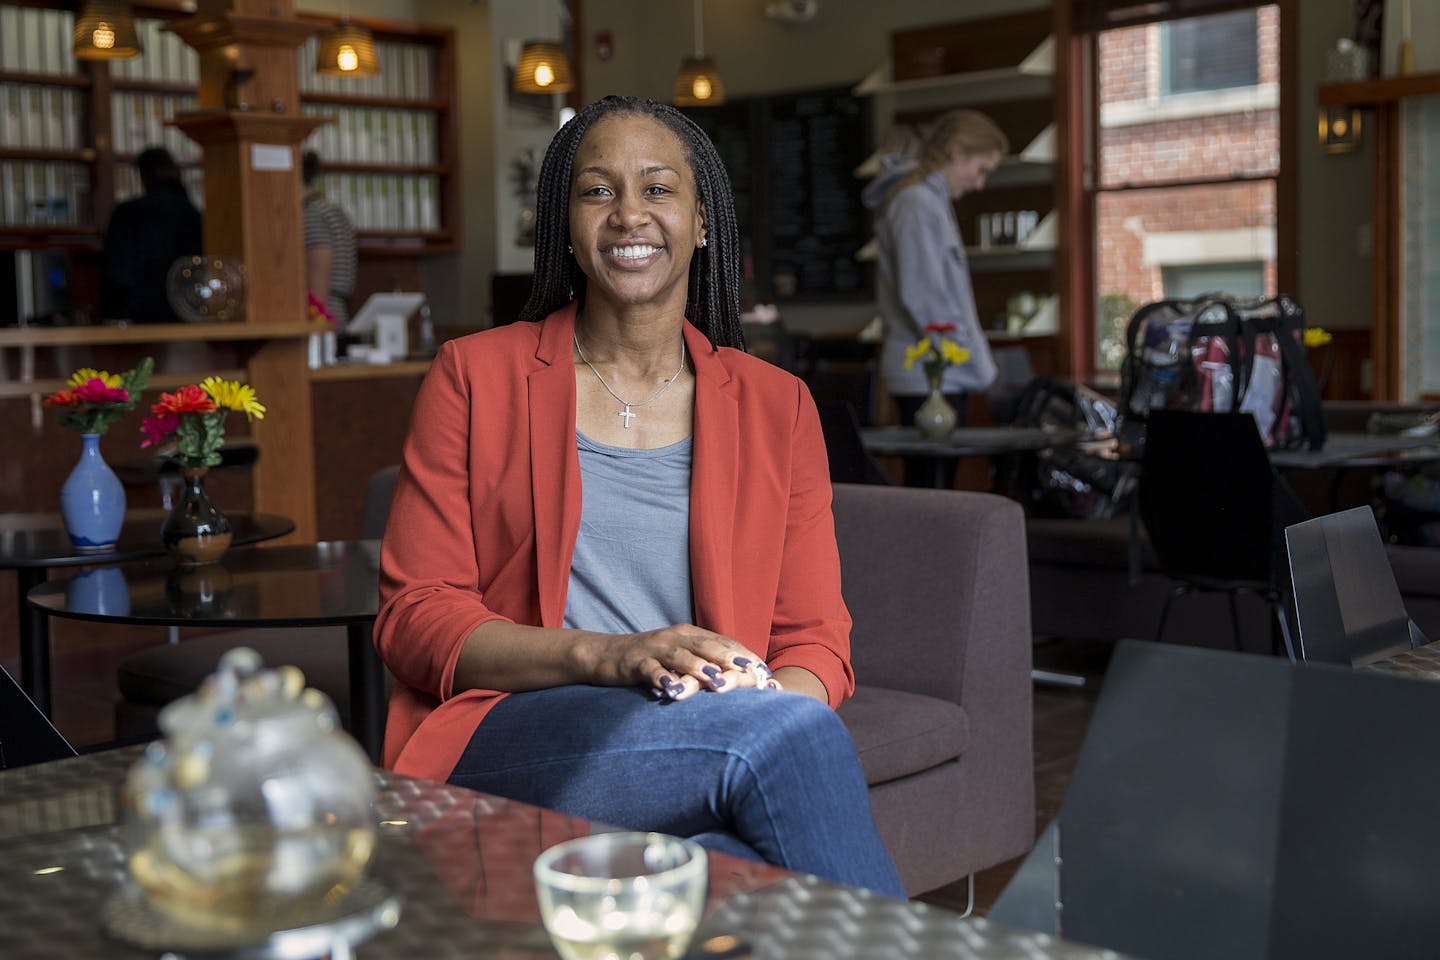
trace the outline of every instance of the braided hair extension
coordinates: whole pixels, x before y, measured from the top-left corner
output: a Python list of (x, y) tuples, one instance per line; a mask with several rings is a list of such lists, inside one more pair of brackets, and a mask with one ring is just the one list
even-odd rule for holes
[(741, 255), (731, 187), (727, 173), (710, 139), (694, 122), (669, 105), (634, 97), (608, 96), (587, 106), (561, 128), (546, 150), (537, 185), (534, 272), (530, 296), (519, 317), (523, 321), (539, 321), (575, 298), (584, 296), (587, 280), (569, 249), (568, 204), (575, 155), (588, 129), (599, 120), (614, 116), (633, 115), (650, 117), (672, 131), (684, 147), (699, 199), (704, 207), (708, 244), (693, 251), (689, 270), (686, 315), (714, 346), (745, 347), (739, 316)]

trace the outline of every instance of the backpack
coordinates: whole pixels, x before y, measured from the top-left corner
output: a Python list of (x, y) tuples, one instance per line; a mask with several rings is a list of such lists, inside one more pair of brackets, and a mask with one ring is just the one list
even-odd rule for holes
[(1146, 414), (1155, 409), (1178, 409), (1208, 412), (1247, 412), (1252, 415), (1267, 448), (1285, 448), (1308, 444), (1311, 449), (1321, 449), (1326, 433), (1319, 389), (1304, 352), (1304, 311), (1288, 296), (1246, 302), (1217, 293), (1192, 300), (1160, 300), (1141, 307), (1132, 317), (1126, 329), (1126, 352), (1121, 368), (1120, 410), (1125, 423), (1121, 437), (1139, 448)]

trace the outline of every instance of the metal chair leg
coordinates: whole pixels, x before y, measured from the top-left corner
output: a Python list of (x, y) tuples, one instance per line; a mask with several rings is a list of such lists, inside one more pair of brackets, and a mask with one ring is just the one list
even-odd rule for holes
[[(1277, 599), (1272, 599), (1271, 604), (1274, 614), (1275, 622), (1278, 626), (1280, 638), (1283, 642), (1284, 652), (1291, 663), (1297, 662), (1297, 656), (1288, 627), (1288, 619), (1286, 615), (1284, 605)], [(1277, 656), (1279, 651), (1275, 651)]]
[(1163, 606), (1161, 615), (1155, 636), (1155, 642), (1162, 642), (1165, 628), (1168, 618), (1171, 603), (1182, 589), (1177, 587), (1168, 592)]
[(1232, 589), (1227, 592), (1235, 648), (1237, 652), (1243, 652), (1243, 641), (1241, 633), (1236, 591)]

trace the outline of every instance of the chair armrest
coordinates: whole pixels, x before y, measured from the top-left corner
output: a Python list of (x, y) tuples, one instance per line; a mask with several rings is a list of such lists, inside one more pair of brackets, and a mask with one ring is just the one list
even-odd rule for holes
[(841, 559), (843, 592), (852, 617), (852, 660), (858, 682), (945, 698), (963, 705), (973, 714), (993, 701), (1002, 709), (1013, 710), (1016, 696), (1029, 704), (1031, 638), (1027, 556), (1023, 513), (1017, 502), (984, 493), (836, 484), (834, 508)]

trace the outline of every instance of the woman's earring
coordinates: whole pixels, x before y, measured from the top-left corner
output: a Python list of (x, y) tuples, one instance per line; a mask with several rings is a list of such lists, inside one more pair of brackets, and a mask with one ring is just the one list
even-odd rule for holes
[(702, 248), (706, 247), (708, 244), (708, 238), (702, 235), (699, 240), (698, 246)]
[(567, 253), (573, 256), (573, 245), (567, 245)]

